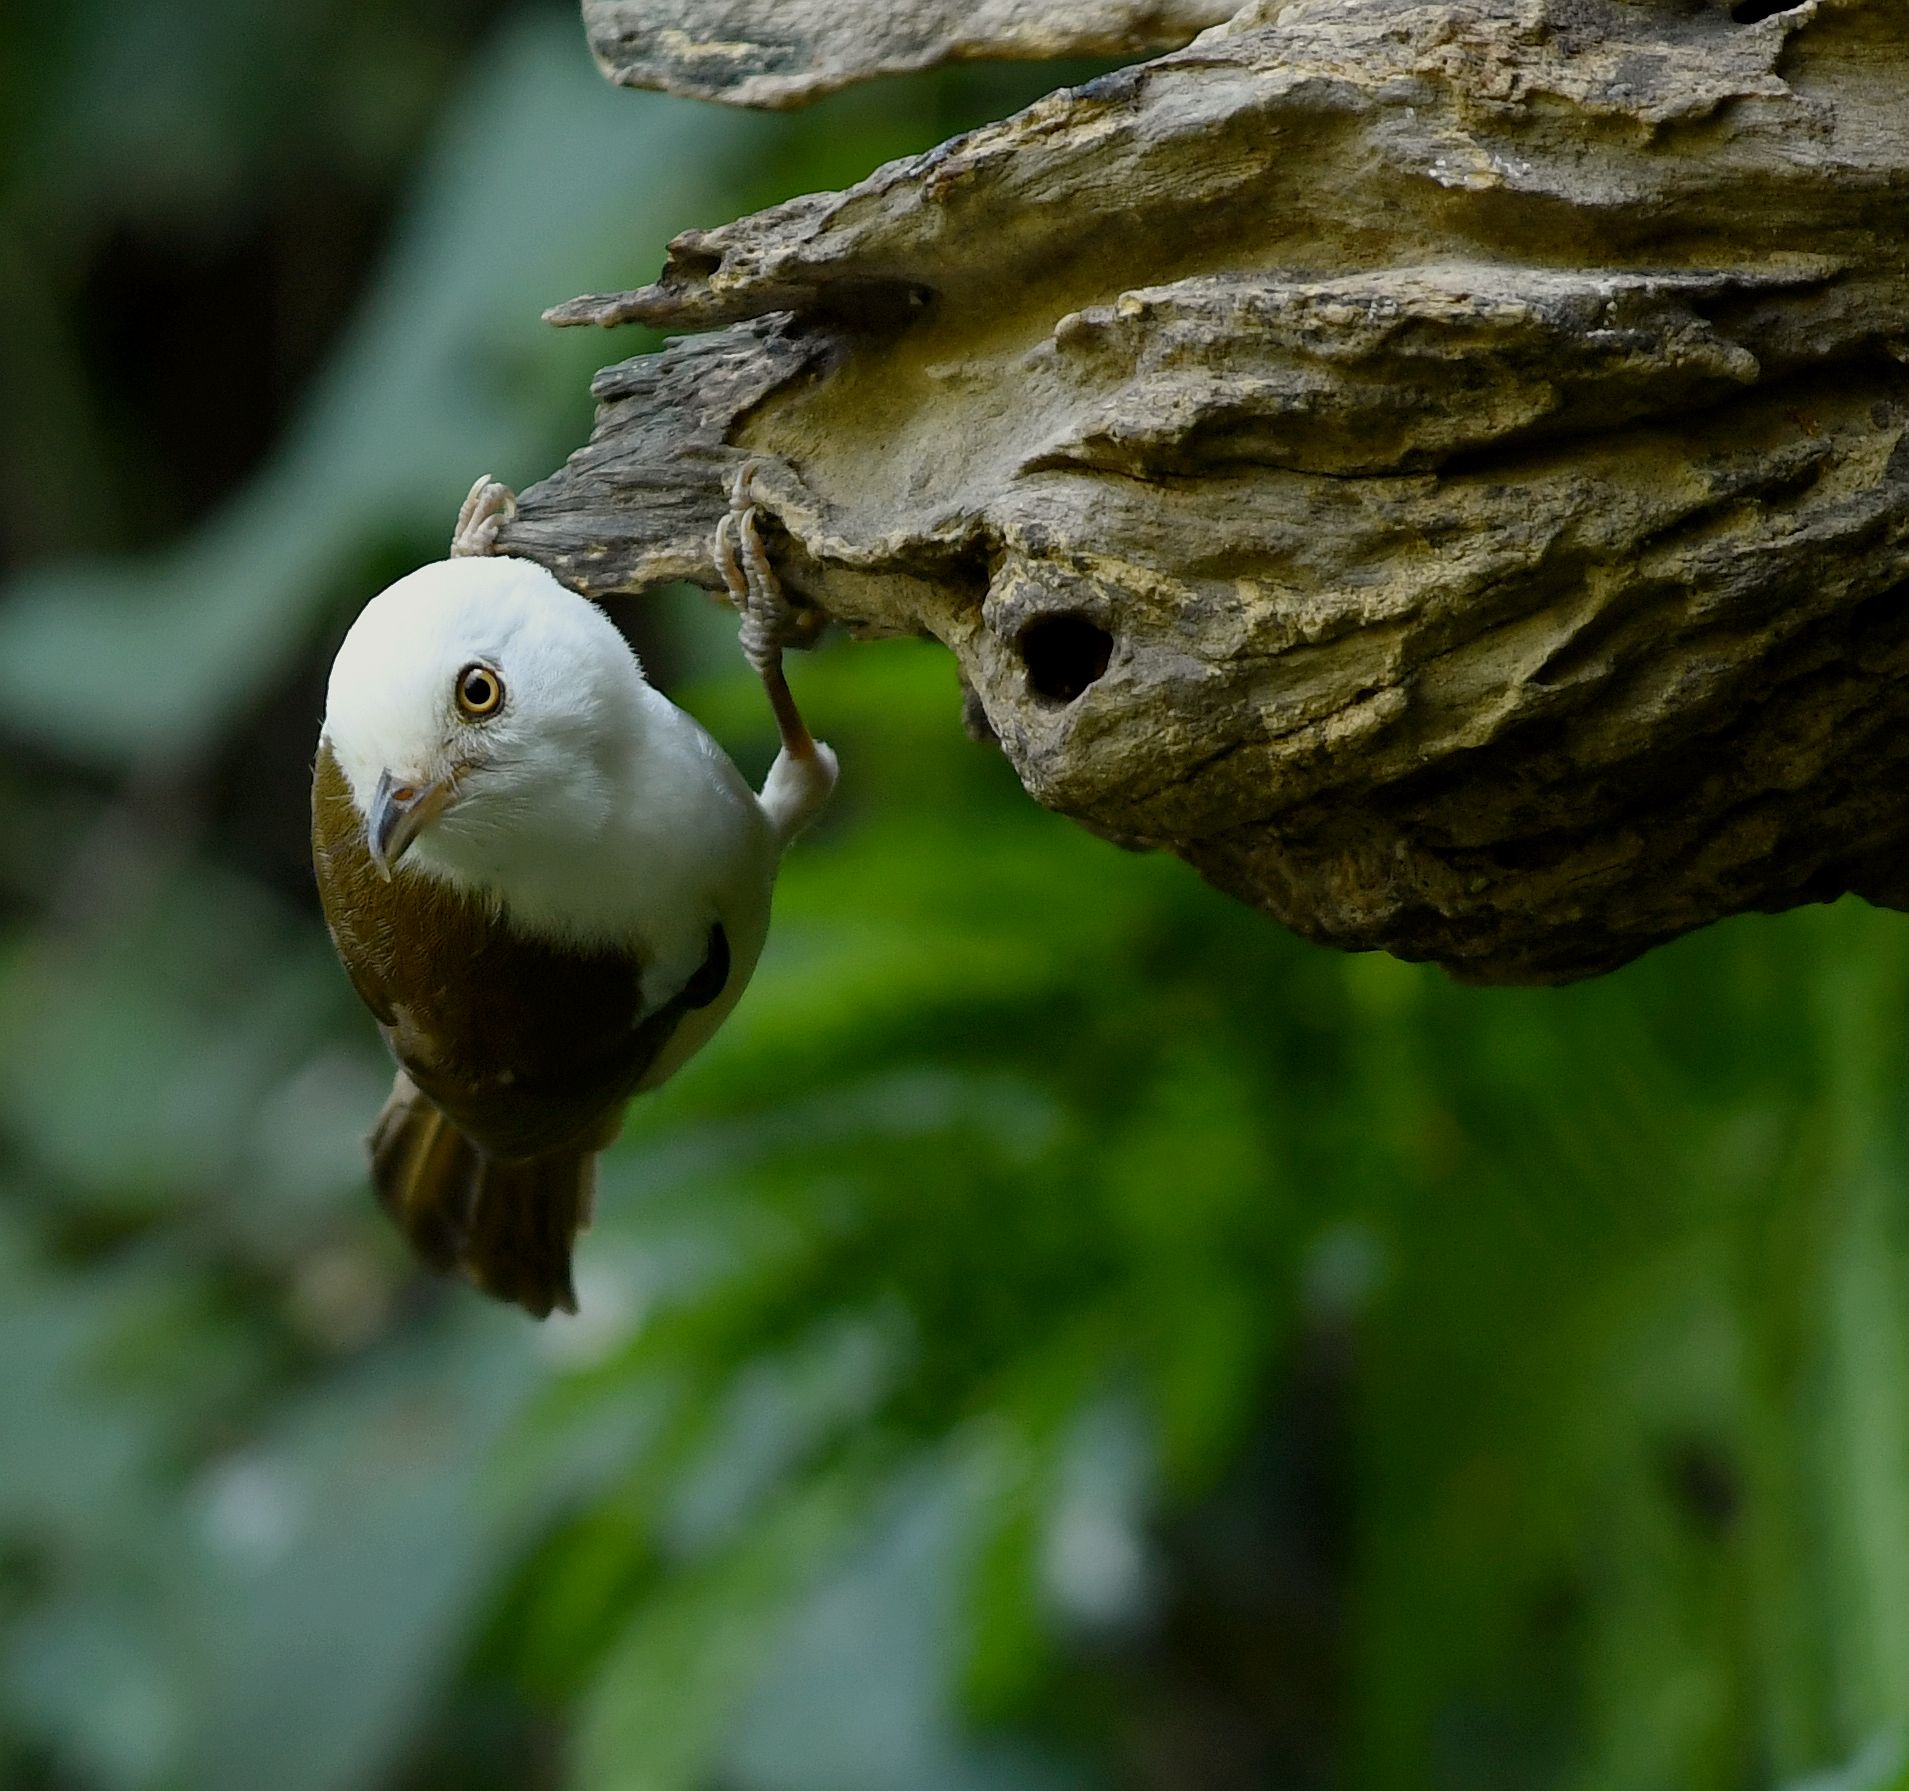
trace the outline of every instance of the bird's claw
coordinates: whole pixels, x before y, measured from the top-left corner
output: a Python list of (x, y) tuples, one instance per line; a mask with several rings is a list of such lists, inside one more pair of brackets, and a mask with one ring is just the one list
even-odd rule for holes
[(810, 637), (813, 631), (786, 596), (761, 537), (751, 489), (758, 462), (748, 459), (738, 468), (730, 488), (730, 507), (716, 527), (714, 558), (729, 595), (741, 616), (740, 639), (744, 656), (759, 675), (766, 676), (779, 666), (785, 646)]
[(474, 483), (460, 510), (452, 537), (450, 557), (489, 556), (497, 551), (499, 529), (516, 513), (516, 496), (509, 488), (486, 473)]

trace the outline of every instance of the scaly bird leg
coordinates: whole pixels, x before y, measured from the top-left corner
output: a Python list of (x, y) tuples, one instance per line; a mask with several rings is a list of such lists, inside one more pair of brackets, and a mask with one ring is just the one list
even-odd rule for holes
[(730, 507), (717, 527), (713, 559), (741, 616), (740, 638), (744, 656), (761, 679), (779, 730), (781, 750), (760, 795), (781, 842), (786, 843), (819, 812), (834, 787), (838, 766), (832, 750), (812, 737), (798, 710), (782, 667), (784, 645), (798, 630), (792, 610), (762, 542), (751, 492), (755, 462), (744, 462), (731, 486)]
[(745, 657), (761, 679), (777, 722), (783, 749), (793, 759), (811, 758), (816, 746), (797, 708), (782, 668), (784, 646), (794, 631), (790, 604), (771, 565), (759, 531), (758, 512), (750, 494), (756, 463), (744, 462), (731, 486), (730, 508), (717, 527), (714, 556), (730, 596), (741, 615), (740, 641)]
[(517, 498), (509, 488), (486, 474), (477, 479), (463, 503), (454, 529), (449, 557), (489, 556), (497, 551), (497, 538), (500, 527), (515, 515)]

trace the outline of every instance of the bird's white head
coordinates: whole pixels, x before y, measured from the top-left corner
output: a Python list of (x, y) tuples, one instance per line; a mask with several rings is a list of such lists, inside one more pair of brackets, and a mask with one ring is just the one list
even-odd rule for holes
[(647, 689), (634, 654), (605, 614), (531, 561), (474, 555), (427, 565), (392, 584), (365, 606), (338, 651), (330, 677), (324, 733), (361, 813), (373, 862), (388, 877), (401, 860), (461, 884), (497, 883), (518, 859), (543, 857), (599, 830), (623, 787)]

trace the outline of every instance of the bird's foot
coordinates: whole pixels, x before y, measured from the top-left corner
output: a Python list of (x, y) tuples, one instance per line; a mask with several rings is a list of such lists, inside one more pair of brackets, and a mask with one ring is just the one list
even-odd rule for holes
[(798, 612), (786, 596), (762, 541), (751, 490), (757, 462), (744, 461), (731, 484), (729, 509), (718, 524), (713, 546), (714, 560), (741, 618), (740, 641), (745, 658), (760, 677), (777, 723), (785, 756), (807, 764), (816, 761), (817, 747), (799, 714), (782, 668), (783, 651), (792, 641), (814, 639), (816, 612)]
[(758, 463), (751, 459), (742, 464), (731, 483), (729, 508), (717, 528), (713, 555), (730, 597), (741, 617), (740, 639), (744, 656), (758, 675), (766, 678), (780, 665), (784, 649), (791, 644), (810, 642), (816, 632), (812, 617), (791, 604), (772, 565), (761, 536), (752, 487)]
[(451, 541), (450, 558), (495, 554), (499, 529), (516, 514), (516, 496), (509, 488), (486, 473), (475, 482), (461, 507)]

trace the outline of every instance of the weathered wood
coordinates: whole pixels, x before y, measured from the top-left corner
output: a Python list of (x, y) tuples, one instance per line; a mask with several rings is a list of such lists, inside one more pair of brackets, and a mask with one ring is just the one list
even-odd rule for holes
[(727, 468), (754, 452), (792, 586), (856, 632), (925, 631), (945, 641), (1023, 783), (1042, 801), (1113, 837), (1175, 850), (1215, 882), (1317, 940), (1435, 960), (1476, 980), (1553, 981), (1597, 972), (1720, 915), (1857, 892), (1909, 904), (1909, 10), (1891, 0), (1816, 0), (1750, 23), (1720, 5), (1581, 0), (1265, 0), (1190, 48), (1068, 92), (860, 183), (678, 240), (655, 287), (559, 308), (558, 318), (716, 331), (604, 373), (593, 442), (524, 499), (506, 542), (605, 598), (684, 574), (714, 584), (707, 548)]
[(610, 80), (752, 107), (789, 108), (871, 77), (921, 70), (947, 62), (983, 59), (1042, 60), (1065, 56), (1141, 56), (1182, 45), (1235, 10), (1226, 0), (912, 0), (905, 4), (839, 4), (837, 0), (583, 0), (583, 15), (592, 52)]

